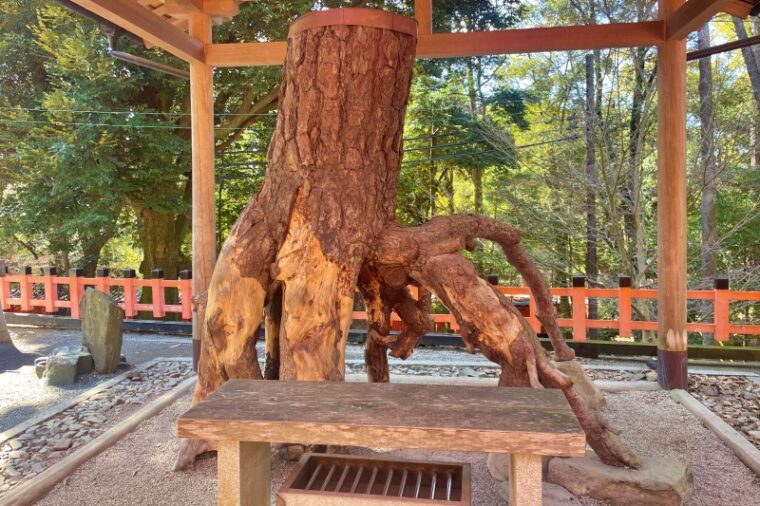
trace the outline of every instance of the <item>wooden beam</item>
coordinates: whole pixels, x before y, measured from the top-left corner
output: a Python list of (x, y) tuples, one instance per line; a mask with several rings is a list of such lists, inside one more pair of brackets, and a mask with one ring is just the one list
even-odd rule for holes
[(149, 9), (131, 0), (72, 0), (73, 2), (105, 19), (188, 62), (202, 63), (204, 59), (204, 44), (175, 27), (165, 19), (155, 14)]
[(217, 67), (233, 67), (283, 65), (287, 50), (287, 42), (282, 41), (274, 42), (233, 43), (221, 44), (211, 44), (206, 47), (206, 60), (208, 64)]
[(432, 0), (414, 0), (414, 13), (415, 17), (418, 22), (418, 31), (419, 35), (432, 33)]
[[(664, 41), (664, 24), (661, 20), (639, 23), (524, 29), (483, 32), (455, 33), (438, 33), (418, 36), (417, 58), (441, 58), (496, 54), (529, 53), (536, 52), (646, 46), (658, 45)], [(283, 65), (288, 44), (284, 41), (270, 42), (211, 44), (206, 47), (206, 60), (210, 65), (221, 67)]]
[(439, 33), (419, 36), (417, 51), (417, 58), (442, 58), (502, 54), (529, 53), (555, 51), (647, 46), (660, 44), (664, 39), (664, 25), (659, 20), (650, 22), (523, 29), (482, 32)]
[[(687, 365), (687, 258), (686, 147), (686, 40), (675, 38), (658, 46), (658, 202), (657, 206), (658, 252), (658, 377), (660, 385), (665, 389), (688, 388)], [(660, 14), (666, 20), (683, 5), (683, 0), (659, 0)]]
[(174, 16), (187, 16), (191, 13), (203, 13), (203, 0), (165, 0), (163, 9), (165, 13)]
[[(202, 63), (190, 63), (190, 69), (192, 168), (192, 252), (193, 294), (204, 294), (208, 289), (216, 259), (215, 157), (214, 119), (213, 100), (213, 69), (210, 65)], [(205, 44), (211, 43), (212, 23), (210, 16), (204, 13), (192, 13), (189, 18), (189, 33)], [(194, 362), (197, 363), (205, 313), (205, 305), (194, 305), (192, 322), (193, 324)]]
[(688, 0), (667, 18), (667, 40), (678, 39), (683, 39), (690, 33), (699, 29), (716, 14), (729, 8), (734, 2), (734, 0)]

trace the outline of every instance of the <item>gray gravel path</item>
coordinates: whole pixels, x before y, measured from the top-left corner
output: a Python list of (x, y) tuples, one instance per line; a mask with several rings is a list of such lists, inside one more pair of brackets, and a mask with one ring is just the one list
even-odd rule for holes
[[(70, 401), (83, 392), (127, 369), (123, 368), (111, 375), (92, 374), (81, 378), (73, 385), (62, 387), (51, 387), (43, 385), (36, 377), (33, 364), (35, 357), (48, 355), (55, 347), (81, 344), (81, 332), (10, 326), (14, 346), (0, 344), (0, 433), (50, 409), (56, 405)], [(125, 334), (122, 351), (130, 364), (137, 365), (159, 357), (186, 357), (192, 355), (192, 347), (190, 339), (154, 335), (134, 334)]]

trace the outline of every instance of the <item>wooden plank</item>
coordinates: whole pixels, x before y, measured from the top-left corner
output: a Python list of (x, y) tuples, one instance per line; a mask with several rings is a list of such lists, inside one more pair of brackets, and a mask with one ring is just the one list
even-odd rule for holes
[[(216, 260), (215, 164), (214, 126), (213, 107), (213, 67), (203, 63), (190, 63), (191, 120), (192, 170), (192, 288), (193, 294), (204, 294), (208, 289)], [(204, 44), (210, 43), (212, 34), (211, 18), (206, 14), (196, 13), (189, 16), (190, 34)], [(195, 304), (193, 314), (193, 338), (195, 342), (194, 357), (196, 364), (200, 348), (201, 330), (205, 317), (204, 307)]]
[(417, 58), (442, 58), (499, 54), (528, 53), (554, 51), (646, 46), (660, 44), (664, 38), (664, 25), (659, 20), (649, 22), (609, 24), (597, 25), (522, 29), (482, 32), (439, 33), (428, 35), (420, 35), (417, 48)]
[[(527, 53), (551, 51), (658, 45), (663, 42), (665, 26), (662, 20), (638, 23), (523, 29), (483, 32), (419, 34), (416, 58), (443, 58), (495, 54)], [(206, 47), (206, 60), (210, 65), (221, 67), (283, 65), (287, 50), (287, 43), (283, 41), (245, 43), (211, 44)]]
[(218, 506), (271, 506), (271, 465), (270, 444), (263, 443), (231, 441), (225, 440), (218, 443)]
[(453, 387), (447, 385), (353, 384), (338, 382), (305, 382), (230, 380), (205, 400), (192, 408), (178, 420), (179, 437), (213, 440), (235, 439), (246, 441), (284, 442), (295, 441), (307, 444), (325, 444), (436, 449), (447, 448), (452, 451), (509, 452), (564, 456), (585, 454), (585, 435), (560, 390), (517, 388)]
[(510, 469), (509, 473), (510, 479), (510, 506), (541, 506), (542, 502), (542, 457), (533, 455), (510, 454)]
[(715, 15), (733, 4), (735, 0), (688, 0), (667, 18), (667, 40), (679, 39), (683, 39), (690, 33), (699, 29)]
[[(658, 204), (657, 208), (658, 240), (658, 353), (659, 381), (663, 388), (685, 388), (687, 381), (686, 365), (687, 347), (687, 315), (686, 310), (687, 296), (686, 259), (687, 255), (686, 176), (686, 44), (684, 39), (672, 39), (658, 46), (658, 124)], [(684, 4), (683, 0), (659, 0), (660, 16), (667, 19)]]
[(414, 0), (414, 15), (418, 23), (418, 31), (419, 35), (432, 33), (432, 0)]
[(744, 18), (748, 17), (752, 8), (754, 4), (754, 0), (738, 0), (727, 6), (723, 11), (727, 13), (737, 17)]
[(162, 48), (178, 57), (190, 62), (202, 63), (204, 59), (204, 47), (202, 42), (192, 37), (175, 27), (165, 19), (155, 14), (149, 9), (129, 0), (72, 0), (73, 2), (124, 29)]

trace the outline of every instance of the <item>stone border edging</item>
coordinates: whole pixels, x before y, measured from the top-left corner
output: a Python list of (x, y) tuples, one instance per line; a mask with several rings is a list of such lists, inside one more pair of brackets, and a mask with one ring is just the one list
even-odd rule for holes
[(670, 395), (696, 417), (721, 440), (724, 444), (730, 448), (743, 463), (760, 477), (760, 450), (737, 431), (707, 407), (685, 390), (671, 390)]
[(152, 367), (161, 362), (180, 362), (192, 360), (185, 357), (159, 357), (138, 365), (110, 379), (98, 384), (92, 388), (83, 392), (69, 401), (65, 401), (55, 404), (44, 412), (15, 426), (8, 429), (0, 434), (0, 445), (20, 434), (29, 428), (44, 422), (71, 407), (86, 400), (90, 397), (110, 388), (116, 384), (126, 379), (128, 373), (136, 371), (144, 371)]
[(144, 421), (156, 415), (183, 395), (195, 384), (196, 376), (187, 379), (171, 390), (109, 429), (101, 435), (30, 480), (23, 483), (0, 499), (0, 506), (30, 506), (43, 497), (59, 482), (63, 480), (86, 461), (112, 446), (137, 427)]
[[(476, 386), (497, 386), (498, 378), (479, 378), (457, 377), (435, 376), (399, 376), (391, 375), (391, 382), (402, 384), (436, 384), (453, 385)], [(598, 380), (593, 383), (603, 391), (608, 392), (650, 391), (660, 390), (660, 386), (656, 382), (642, 381), (614, 381)], [(350, 382), (366, 382), (367, 378), (365, 374), (349, 374), (345, 376), (345, 381)]]

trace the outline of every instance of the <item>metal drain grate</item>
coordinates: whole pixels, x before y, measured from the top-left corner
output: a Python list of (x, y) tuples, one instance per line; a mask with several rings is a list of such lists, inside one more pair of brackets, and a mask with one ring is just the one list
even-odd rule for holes
[[(361, 496), (365, 499), (359, 504), (375, 504), (379, 505), (425, 503), (425, 504), (470, 505), (470, 466), (461, 464), (382, 460), (378, 459), (337, 455), (309, 454), (304, 457), (300, 464), (280, 490), (279, 496), (286, 500), (277, 504), (292, 505), (301, 504), (287, 500), (288, 494), (302, 497), (306, 495), (311, 497), (309, 504), (334, 505), (339, 497), (350, 498), (355, 501)], [(324, 502), (315, 502), (318, 496), (324, 498)]]

